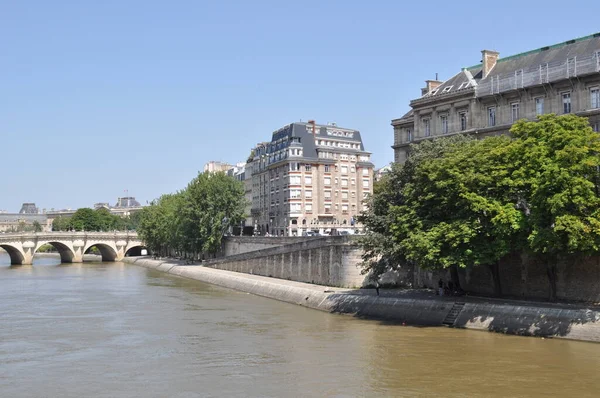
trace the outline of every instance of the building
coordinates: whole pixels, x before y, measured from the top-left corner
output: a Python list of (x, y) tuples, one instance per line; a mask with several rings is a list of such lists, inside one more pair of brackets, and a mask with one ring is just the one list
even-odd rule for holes
[(0, 233), (21, 232), (31, 232), (35, 231), (35, 224), (38, 222), (43, 231), (51, 231), (51, 223), (48, 222), (48, 218), (45, 214), (9, 213), (0, 213)]
[(375, 170), (375, 181), (380, 181), (383, 177), (384, 176), (388, 174), (392, 171), (392, 166), (391, 164), (387, 164), (389, 165), (384, 166), (379, 169)]
[(218, 172), (223, 172), (227, 173), (229, 169), (230, 171), (234, 166), (230, 165), (230, 164), (218, 161), (208, 161), (204, 166), (203, 172), (207, 172), (211, 173)]
[(500, 59), (498, 51), (482, 50), (482, 60), (480, 64), (463, 69), (447, 81), (427, 80), (420, 97), (410, 102), (411, 110), (400, 118), (393, 120), (395, 161), (402, 164), (405, 160), (411, 143), (436, 137), (458, 134), (473, 134), (480, 137), (507, 133), (514, 122), (522, 118), (534, 120), (538, 115), (550, 113), (563, 114), (572, 113), (589, 118), (591, 125), (595, 131), (600, 131), (600, 33), (591, 35)]
[[(135, 197), (118, 197), (115, 206), (110, 206), (109, 202), (100, 202), (94, 204), (94, 211), (103, 208), (107, 209), (111, 213), (123, 217), (129, 217), (133, 213), (141, 210), (143, 206), (137, 201)], [(47, 215), (49, 229), (50, 231), (54, 220), (59, 217), (71, 217), (78, 210), (70, 209), (66, 209), (58, 210), (52, 209), (44, 213)]]
[(36, 203), (23, 203), (21, 208), (19, 212), (19, 214), (39, 214), (39, 211), (35, 204)]
[(313, 121), (292, 123), (272, 133), (271, 141), (259, 144), (253, 149), (251, 165), (252, 175), (252, 207), (251, 212), (256, 232), (263, 235), (287, 236), (302, 235), (311, 231), (323, 234), (346, 230), (351, 233), (361, 228), (356, 222), (356, 217), (363, 208), (363, 199), (372, 192), (373, 182), (373, 165), (370, 159), (370, 153), (365, 151), (359, 131), (340, 127), (335, 124), (319, 125)]
[(251, 164), (246, 162), (240, 162), (226, 171), (227, 175), (232, 177), (243, 184), (244, 188), (244, 194), (246, 202), (245, 213), (246, 217), (241, 226), (244, 234), (252, 235), (252, 228), (254, 224), (251, 215), (252, 193)]

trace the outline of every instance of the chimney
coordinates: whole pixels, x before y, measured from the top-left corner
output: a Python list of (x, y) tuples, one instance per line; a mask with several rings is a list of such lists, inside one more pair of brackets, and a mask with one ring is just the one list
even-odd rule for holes
[(426, 83), (426, 87), (421, 89), (422, 95), (424, 95), (434, 90), (438, 87), (443, 83), (442, 81), (434, 80), (426, 80), (425, 83)]
[(493, 68), (494, 68), (499, 57), (499, 53), (495, 51), (489, 50), (482, 50), (482, 78), (486, 78)]
[(315, 120), (308, 120), (308, 124), (312, 125), (312, 133), (314, 137), (316, 133), (315, 131), (315, 127), (316, 123)]

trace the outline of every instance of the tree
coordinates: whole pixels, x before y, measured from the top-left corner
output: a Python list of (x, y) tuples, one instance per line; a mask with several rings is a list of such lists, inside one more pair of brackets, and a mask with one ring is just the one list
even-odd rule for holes
[(139, 219), (138, 233), (151, 251), (165, 255), (176, 253), (183, 256), (190, 256), (194, 257), (199, 253), (215, 254), (221, 247), (222, 236), (230, 226), (238, 224), (244, 217), (245, 200), (244, 195), (244, 189), (242, 183), (222, 173), (201, 173), (192, 180), (184, 190), (172, 195), (164, 195), (140, 212)]
[(591, 129), (588, 119), (571, 115), (558, 116), (552, 115), (543, 115), (537, 122), (519, 121), (510, 131), (515, 138), (511, 147), (516, 168), (514, 174), (519, 190), (523, 192), (523, 208), (527, 215), (528, 228), (530, 232), (527, 239), (529, 249), (543, 260), (547, 265), (547, 271), (550, 287), (550, 299), (556, 299), (556, 275), (558, 262), (580, 255), (597, 254), (600, 248), (600, 136)]
[(190, 182), (185, 192), (185, 200), (179, 214), (181, 227), (187, 234), (186, 246), (193, 252), (202, 252), (213, 254), (221, 249), (222, 236), (231, 226), (238, 225), (244, 219), (245, 201), (243, 184), (222, 172), (217, 173), (201, 173)]
[(40, 223), (36, 220), (34, 221), (33, 221), (32, 225), (34, 232), (41, 232), (43, 229)]
[[(424, 142), (411, 146), (410, 156), (403, 165), (393, 165), (392, 170), (375, 185), (373, 195), (366, 200), (367, 210), (361, 213), (358, 219), (365, 227), (367, 234), (360, 240), (364, 250), (363, 261), (363, 273), (370, 273), (375, 280), (382, 274), (390, 270), (395, 270), (411, 261), (411, 254), (404, 245), (414, 228), (419, 227), (419, 217), (423, 215), (416, 212), (415, 207), (422, 198), (416, 198), (417, 171), (419, 167), (441, 157), (448, 151), (474, 140), (467, 136), (453, 136)], [(429, 207), (424, 205), (423, 210), (428, 212)]]
[(399, 225), (395, 229), (400, 247), (406, 254), (406, 258), (425, 268), (436, 269), (451, 268), (454, 282), (458, 283), (457, 268), (485, 265), (490, 267), (493, 276), (495, 295), (501, 295), (499, 262), (505, 256), (518, 248), (525, 226), (524, 214), (518, 209), (518, 197), (513, 189), (512, 164), (509, 157), (511, 138), (504, 136), (477, 140), (466, 141), (450, 147), (440, 156), (421, 163), (414, 169), (413, 182), (403, 189), (408, 200), (406, 205), (390, 209)]
[(70, 227), (76, 231), (99, 231), (101, 228), (101, 222), (97, 212), (90, 208), (80, 208), (71, 216), (70, 221)]
[(71, 229), (70, 222), (70, 217), (64, 217), (60, 216), (56, 218), (55, 218), (52, 223), (52, 230), (55, 231), (67, 231)]

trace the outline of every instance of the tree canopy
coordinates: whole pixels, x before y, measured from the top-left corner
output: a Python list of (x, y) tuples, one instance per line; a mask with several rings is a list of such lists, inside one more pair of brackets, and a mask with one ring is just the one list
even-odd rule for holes
[(183, 255), (195, 256), (201, 253), (214, 254), (220, 250), (223, 235), (231, 226), (238, 225), (243, 220), (245, 207), (244, 188), (242, 183), (220, 171), (219, 173), (201, 173), (189, 183), (185, 189), (175, 194), (164, 195), (141, 211), (138, 232), (150, 250), (165, 255), (179, 253)]
[(127, 217), (121, 217), (115, 214), (111, 214), (109, 210), (105, 208), (100, 208), (95, 210), (88, 208), (80, 208), (71, 217), (61, 216), (53, 220), (52, 227), (53, 231), (112, 231), (116, 230), (120, 231), (131, 230), (135, 230), (139, 221), (139, 215), (134, 213)]
[(362, 242), (365, 249), (364, 270), (376, 276), (410, 262), (427, 269), (463, 268), (482, 265), (491, 266), (497, 294), (502, 293), (498, 275), (499, 260), (511, 252), (526, 251), (542, 256), (549, 266), (549, 279), (555, 296), (554, 267), (559, 258), (570, 255), (596, 253), (600, 247), (599, 157), (600, 150), (598, 135), (591, 130), (587, 119), (571, 115), (564, 116), (546, 115), (535, 121), (520, 121), (511, 128), (512, 137), (505, 136), (476, 139), (465, 137), (446, 137), (414, 145), (405, 165), (397, 166), (375, 187), (374, 195), (368, 200), (368, 209), (359, 217), (369, 231)]

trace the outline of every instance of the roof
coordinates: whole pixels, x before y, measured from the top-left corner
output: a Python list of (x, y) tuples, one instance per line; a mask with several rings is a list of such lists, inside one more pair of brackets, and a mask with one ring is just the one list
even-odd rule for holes
[[(456, 93), (462, 90), (471, 90), (476, 87), (478, 96), (523, 87), (552, 81), (565, 79), (569, 72), (568, 68), (571, 67), (571, 76), (578, 76), (587, 73), (596, 73), (599, 64), (597, 60), (600, 56), (600, 32), (591, 35), (571, 40), (557, 44), (498, 59), (495, 65), (484, 79), (482, 75), (482, 63), (463, 69), (453, 77), (442, 83), (439, 87), (424, 95), (421, 99)], [(545, 78), (540, 78), (540, 68), (544, 70)], [(568, 66), (569, 62), (577, 66)]]

